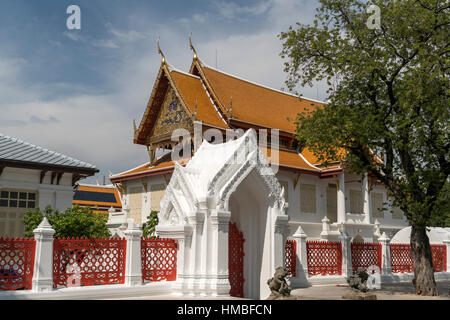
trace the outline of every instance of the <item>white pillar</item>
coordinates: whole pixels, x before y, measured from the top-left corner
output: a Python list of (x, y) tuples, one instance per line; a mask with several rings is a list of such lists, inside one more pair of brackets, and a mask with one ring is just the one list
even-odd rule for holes
[(141, 255), (141, 241), (142, 231), (131, 219), (128, 228), (124, 231), (124, 235), (126, 240), (126, 258), (125, 281), (125, 285), (130, 286), (142, 285), (142, 278)]
[(275, 217), (274, 240), (272, 251), (273, 253), (273, 259), (272, 272), (274, 272), (277, 267), (284, 266), (285, 256), (285, 251), (286, 233), (286, 229), (289, 217), (286, 215), (279, 215)]
[(339, 237), (340, 242), (341, 240), (342, 246), (342, 275), (346, 277), (347, 277), (353, 274), (352, 268), (351, 251), (351, 246), (350, 242), (351, 238), (350, 236), (346, 234), (345, 230), (344, 230)]
[(369, 198), (370, 200), (369, 193), (368, 175), (365, 171), (362, 182), (362, 187), (363, 207), (364, 219), (364, 223), (370, 224), (371, 222), (371, 216)]
[(338, 175), (338, 179), (337, 198), (337, 223), (342, 223), (346, 221), (345, 197), (345, 184), (344, 173)]
[(446, 272), (450, 272), (450, 239), (446, 240), (443, 241), (443, 242), (446, 246)]
[(307, 235), (303, 230), (300, 225), (292, 237), (293, 240), (296, 241), (296, 276), (291, 278), (291, 285), (296, 288), (304, 287), (308, 287), (307, 274), (308, 276), (307, 255), (307, 250), (306, 243)]
[(229, 254), (228, 247), (228, 243), (229, 223), (231, 215), (230, 211), (217, 210), (214, 215), (211, 215), (210, 220), (212, 232), (211, 241), (211, 270), (209, 286), (209, 290), (213, 296), (229, 295), (230, 289), (228, 265)]
[(382, 259), (381, 274), (383, 275), (387, 275), (392, 273), (391, 265), (390, 248), (390, 240), (384, 231), (382, 235), (378, 240), (382, 246)]
[(322, 221), (322, 230), (320, 234), (321, 238), (327, 240), (329, 239), (330, 227), (330, 220), (329, 220), (326, 215), (321, 221)]
[(188, 293), (188, 289), (189, 267), (189, 258), (186, 254), (189, 250), (191, 244), (193, 228), (187, 225), (179, 225), (177, 226), (156, 226), (156, 231), (158, 235), (162, 238), (169, 238), (177, 240), (178, 247), (177, 254), (177, 259), (176, 263), (177, 267), (177, 274), (176, 281), (173, 285), (173, 288), (180, 291), (180, 293)]
[(53, 236), (55, 231), (44, 216), (44, 218), (37, 228), (33, 230), (34, 236), (36, 242), (35, 257), (35, 261), (32, 282), (32, 291), (51, 291), (53, 288)]

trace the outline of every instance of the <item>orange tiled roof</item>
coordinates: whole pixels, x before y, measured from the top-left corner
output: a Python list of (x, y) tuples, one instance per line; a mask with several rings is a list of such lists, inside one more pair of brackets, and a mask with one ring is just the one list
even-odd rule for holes
[[(111, 207), (121, 208), (121, 202), (118, 190), (112, 187), (97, 186), (93, 186), (79, 185), (73, 199), (72, 203), (73, 205), (88, 206), (92, 208), (99, 207)], [(79, 198), (75, 200), (77, 192), (91, 193), (90, 200), (82, 200), (80, 196)], [(96, 196), (103, 194), (112, 194), (114, 201), (110, 202), (105, 202), (103, 198)]]
[(309, 110), (312, 110), (323, 104), (302, 98), (301, 100), (296, 96), (259, 85), (224, 73), (203, 65), (203, 70), (209, 82), (217, 94), (222, 104), (228, 107), (232, 97), (232, 117), (235, 119), (285, 131), (292, 132), (296, 132), (296, 127), (295, 123), (298, 113)]
[(197, 103), (196, 115), (197, 119), (203, 122), (203, 123), (226, 129), (229, 127), (216, 110), (205, 90), (199, 78), (192, 75), (188, 75), (178, 71), (174, 70), (171, 73), (173, 79), (179, 91), (191, 112), (194, 113), (195, 106)]

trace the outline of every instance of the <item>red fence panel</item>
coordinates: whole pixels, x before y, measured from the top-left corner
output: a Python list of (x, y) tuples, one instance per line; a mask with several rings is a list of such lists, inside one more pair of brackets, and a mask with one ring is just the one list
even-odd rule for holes
[(12, 239), (0, 237), (0, 290), (13, 290), (22, 289), (31, 290), (35, 256), (35, 249), (36, 243), (34, 238), (29, 239), (25, 238), (10, 238)]
[[(80, 282), (80, 286), (86, 286), (118, 283), (123, 285), (125, 274), (126, 240), (119, 238), (93, 238), (89, 239), (83, 238), (55, 238), (53, 252), (53, 287), (62, 286), (72, 286), (71, 279), (79, 277)], [(76, 276), (77, 270), (79, 271), (79, 276)]]
[(410, 244), (390, 244), (390, 248), (391, 262), (392, 273), (410, 273), (414, 272), (414, 263), (411, 252), (410, 248)]
[(295, 240), (287, 240), (285, 246), (285, 267), (289, 272), (290, 276), (295, 277), (296, 275), (296, 246), (297, 244)]
[(307, 251), (308, 271), (309, 275), (342, 275), (342, 246), (340, 242), (318, 241), (307, 241)]
[(363, 268), (367, 269), (370, 266), (374, 265), (378, 266), (381, 270), (382, 251), (382, 247), (381, 243), (369, 243), (355, 242), (351, 243), (351, 247), (352, 269), (354, 274), (358, 273), (357, 272), (358, 268)]
[(434, 270), (436, 272), (446, 272), (447, 270), (447, 265), (446, 260), (447, 258), (446, 245), (433, 244), (429, 246), (431, 246), (432, 258)]
[(171, 239), (141, 238), (141, 255), (142, 275), (143, 281), (159, 281), (163, 280), (172, 281), (176, 280), (177, 260), (177, 241)]

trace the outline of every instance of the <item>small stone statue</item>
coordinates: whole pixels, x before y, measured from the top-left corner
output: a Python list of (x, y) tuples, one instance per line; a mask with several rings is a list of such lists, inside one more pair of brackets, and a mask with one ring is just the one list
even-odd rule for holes
[(355, 290), (362, 292), (366, 292), (369, 290), (367, 286), (367, 280), (369, 276), (365, 268), (358, 268), (357, 273), (356, 275), (352, 275), (347, 278), (347, 281), (350, 287)]
[(288, 297), (290, 296), (291, 288), (287, 283), (285, 279), (289, 273), (286, 269), (282, 267), (277, 267), (275, 273), (274, 272), (274, 277), (270, 278), (267, 282), (271, 291), (271, 297), (278, 297), (282, 296), (284, 297)]

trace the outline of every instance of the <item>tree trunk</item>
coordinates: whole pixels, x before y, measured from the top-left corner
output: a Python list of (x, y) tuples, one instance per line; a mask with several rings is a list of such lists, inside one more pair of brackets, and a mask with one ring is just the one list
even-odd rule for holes
[(414, 261), (414, 275), (413, 284), (416, 290), (416, 294), (427, 296), (435, 296), (439, 294), (436, 286), (432, 261), (431, 249), (428, 236), (427, 236), (425, 227), (412, 226), (410, 242), (412, 254)]

